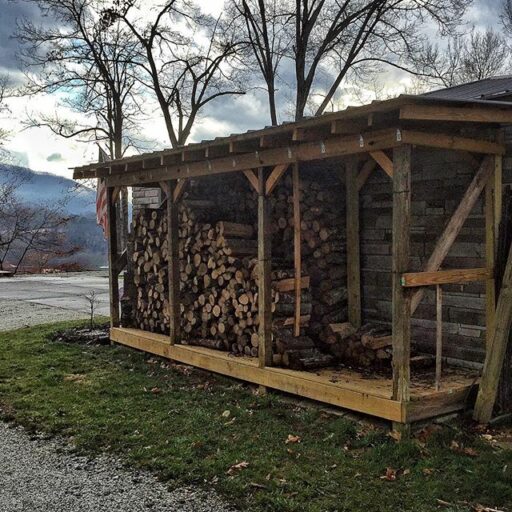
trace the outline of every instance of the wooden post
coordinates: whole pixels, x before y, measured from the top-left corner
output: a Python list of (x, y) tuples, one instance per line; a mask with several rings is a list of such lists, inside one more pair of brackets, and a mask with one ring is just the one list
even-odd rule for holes
[(271, 327), (272, 321), (271, 308), (272, 304), (271, 281), (271, 231), (270, 208), (269, 200), (265, 193), (265, 173), (264, 168), (259, 168), (258, 171), (258, 303), (259, 325), (259, 367), (272, 366), (272, 350)]
[(109, 291), (110, 309), (111, 327), (118, 327), (120, 324), (120, 305), (118, 271), (117, 267), (118, 253), (117, 216), (117, 207), (119, 199), (114, 200), (114, 187), (107, 187), (107, 216), (108, 238), (109, 283)]
[(495, 270), (499, 230), (499, 225), (501, 217), (502, 197), (502, 157), (499, 155), (495, 155), (493, 160), (494, 170), (487, 182), (485, 190), (485, 212), (486, 234), (485, 238), (486, 248), (486, 266), (491, 275), (486, 282), (486, 346), (489, 346), (493, 334), (495, 321), (496, 299), (496, 287), (494, 274)]
[(435, 387), (436, 391), (439, 391), (440, 387), (441, 378), (442, 372), (442, 289), (440, 285), (437, 285), (436, 288), (436, 364)]
[(359, 218), (359, 205), (358, 174), (357, 159), (353, 158), (349, 158), (346, 165), (346, 225), (347, 247), (347, 280), (348, 320), (356, 329), (360, 328), (362, 320), (361, 307), (360, 257)]
[(411, 195), (411, 158), (412, 150), (410, 145), (403, 145), (394, 149), (393, 156), (394, 167), (393, 180), (392, 274), (392, 323), (393, 345), (393, 399), (401, 401), (408, 401), (410, 397), (410, 334), (411, 296), (409, 290), (401, 286), (401, 274), (408, 271), (410, 249)]
[(294, 266), (295, 276), (294, 280), (295, 298), (294, 334), (296, 337), (300, 335), (301, 301), (301, 275), (302, 271), (301, 252), (301, 226), (300, 203), (300, 191), (299, 187), (300, 183), (299, 172), (299, 164), (295, 163), (293, 167), (293, 173), (292, 177), (293, 187), (293, 204), (294, 226)]
[(492, 413), (497, 394), (499, 382), (507, 347), (512, 321), (512, 245), (509, 252), (497, 305), (496, 314), (496, 319), (494, 327), (493, 335), (486, 350), (486, 356), (477, 398), (474, 411), (474, 419), (481, 423), (488, 423), (492, 417)]
[(178, 208), (177, 203), (174, 199), (174, 193), (176, 186), (176, 181), (168, 181), (168, 187), (169, 193), (167, 199), (167, 223), (168, 231), (167, 235), (168, 243), (168, 275), (170, 326), (170, 344), (173, 345), (179, 340), (180, 332), (180, 314), (179, 291), (180, 284), (179, 263), (178, 240)]

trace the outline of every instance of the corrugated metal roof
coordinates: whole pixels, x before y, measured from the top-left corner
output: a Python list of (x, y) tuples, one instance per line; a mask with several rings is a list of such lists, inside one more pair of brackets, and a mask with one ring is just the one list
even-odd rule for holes
[(497, 99), (502, 99), (507, 96), (512, 96), (512, 75), (506, 75), (504, 76), (498, 76), (459, 85), (430, 92), (423, 95), (427, 97), (443, 99), (474, 100)]

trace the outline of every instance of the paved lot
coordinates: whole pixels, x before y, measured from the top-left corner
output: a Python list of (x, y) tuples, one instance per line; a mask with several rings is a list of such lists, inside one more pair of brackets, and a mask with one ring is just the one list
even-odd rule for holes
[(35, 275), (19, 276), (8, 278), (0, 278), (0, 330), (7, 330), (26, 326), (70, 319), (88, 318), (88, 304), (84, 296), (94, 289), (100, 302), (96, 308), (96, 315), (109, 315), (108, 298), (108, 277), (106, 272), (84, 272), (78, 273), (47, 275)]

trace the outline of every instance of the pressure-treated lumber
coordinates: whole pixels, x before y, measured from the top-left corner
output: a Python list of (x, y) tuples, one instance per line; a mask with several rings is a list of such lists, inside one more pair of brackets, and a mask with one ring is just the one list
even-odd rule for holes
[(404, 120), (411, 120), (434, 121), (439, 122), (443, 121), (466, 122), (491, 123), (495, 124), (500, 123), (512, 124), (512, 113), (509, 109), (505, 110), (494, 109), (490, 110), (480, 107), (465, 107), (418, 105), (411, 105), (401, 106), (399, 117)]
[(248, 169), (250, 170), (244, 170), (243, 172), (246, 177), (253, 188), (257, 193), (258, 191), (258, 178), (252, 169)]
[(486, 154), (499, 155), (505, 154), (506, 148), (504, 144), (489, 141), (480, 139), (475, 139), (438, 133), (403, 130), (401, 133), (401, 139), (403, 143), (429, 147), (434, 147), (444, 149), (464, 151)]
[(485, 250), (486, 264), (489, 274), (486, 284), (486, 344), (489, 344), (494, 330), (496, 303), (496, 285), (494, 275), (498, 248), (499, 226), (502, 213), (502, 156), (496, 155), (493, 157), (494, 171), (489, 178), (485, 188)]
[(439, 283), (436, 287), (436, 363), (435, 384), (435, 388), (437, 392), (440, 388), (441, 379), (442, 371), (442, 289)]
[(393, 164), (392, 160), (388, 157), (384, 151), (377, 151), (373, 152), (370, 152), (370, 156), (373, 158), (389, 177), (393, 177)]
[(401, 278), (401, 283), (403, 287), (419, 287), (436, 285), (441, 284), (460, 284), (479, 281), (485, 281), (493, 277), (493, 271), (486, 268), (475, 268), (473, 269), (455, 269), (439, 271), (425, 272), (404, 273)]
[(258, 168), (258, 287), (259, 341), (259, 363), (260, 367), (271, 366), (272, 362), (272, 317), (271, 306), (272, 302), (271, 279), (271, 233), (270, 202), (268, 197), (265, 192), (265, 173), (264, 168)]
[(393, 153), (394, 170), (393, 177), (392, 266), (392, 324), (393, 346), (393, 398), (403, 402), (409, 401), (410, 396), (410, 291), (401, 286), (401, 277), (407, 270), (409, 264), (410, 248), (411, 202), (411, 160), (412, 150), (411, 146), (406, 145), (395, 149)]
[(282, 164), (275, 166), (266, 181), (265, 190), (266, 195), (270, 195), (279, 182), (279, 181), (289, 167), (289, 164)]
[(115, 327), (119, 326), (120, 316), (119, 293), (119, 282), (118, 278), (119, 272), (116, 265), (118, 257), (117, 227), (116, 218), (117, 201), (113, 201), (114, 191), (113, 187), (107, 187), (107, 219), (108, 241), (109, 278), (109, 290), (110, 310), (111, 326)]
[(180, 329), (180, 313), (179, 294), (180, 282), (179, 259), (179, 251), (178, 230), (179, 230), (177, 202), (175, 199), (175, 195), (177, 184), (174, 182), (168, 182), (169, 196), (167, 202), (167, 220), (168, 230), (167, 234), (168, 248), (168, 276), (169, 298), (170, 330), (170, 343), (174, 344), (179, 341)]
[(346, 169), (346, 220), (347, 246), (347, 280), (348, 320), (357, 330), (361, 325), (361, 291), (360, 270), (359, 207), (359, 194), (357, 182), (358, 172), (358, 163), (356, 158), (351, 158), (347, 160)]
[(376, 161), (373, 158), (366, 161), (363, 166), (357, 177), (357, 188), (359, 192), (362, 188), (371, 174), (375, 169), (377, 165)]
[(301, 247), (301, 225), (300, 202), (300, 187), (299, 167), (297, 162), (293, 165), (292, 182), (293, 204), (294, 232), (294, 268), (295, 274), (294, 278), (295, 300), (295, 312), (294, 316), (295, 320), (294, 325), (294, 335), (299, 337), (300, 333), (301, 305), (301, 278), (302, 270)]
[[(281, 292), (289, 292), (295, 290), (295, 277), (289, 278), (283, 279), (278, 281), (273, 285), (275, 290)], [(300, 286), (302, 289), (306, 289), (310, 287), (310, 276), (302, 276), (300, 282)]]
[(474, 411), (474, 419), (481, 423), (488, 423), (491, 419), (501, 373), (512, 324), (512, 245), (509, 252), (497, 305), (496, 312), (496, 319), (494, 327), (493, 335), (487, 347), (483, 371)]
[[(453, 244), (466, 220), (476, 203), (494, 169), (492, 162), (492, 158), (487, 156), (483, 160), (471, 183), (467, 189), (461, 201), (437, 242), (435, 248), (430, 257), (424, 269), (425, 272), (431, 272), (439, 269)], [(412, 299), (411, 306), (411, 313), (414, 314), (423, 296), (423, 290), (416, 291)]]

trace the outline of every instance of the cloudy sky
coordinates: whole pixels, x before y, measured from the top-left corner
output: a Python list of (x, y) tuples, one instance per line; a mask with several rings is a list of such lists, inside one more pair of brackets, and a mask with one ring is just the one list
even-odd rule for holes
[[(69, 141), (54, 135), (46, 128), (23, 129), (21, 120), (33, 112), (54, 112), (59, 104), (59, 97), (55, 95), (48, 95), (44, 97), (32, 98), (19, 98), (9, 100), (10, 113), (0, 118), (0, 126), (11, 130), (11, 136), (6, 146), (17, 158), (20, 164), (38, 171), (43, 171), (71, 177), (72, 171), (68, 168), (89, 162), (97, 158), (97, 149), (91, 144)], [(200, 140), (261, 127), (268, 123), (267, 109), (264, 95), (254, 93), (236, 99), (220, 100), (209, 107), (193, 131), (190, 141)], [(17, 20), (22, 17), (37, 20), (40, 16), (38, 10), (29, 1), (0, 0), (0, 74), (7, 72), (14, 81), (21, 76), (16, 56), (17, 50), (17, 41), (11, 37)], [(500, 5), (502, 0), (474, 0), (475, 4), (468, 13), (467, 22), (481, 28), (497, 26)], [(168, 145), (163, 122), (156, 118), (154, 122), (146, 124), (145, 137), (155, 141), (155, 146), (160, 148)], [(395, 72), (388, 74), (383, 78), (390, 90), (407, 84), (409, 77)], [(212, 13), (220, 12), (222, 0), (199, 0)]]

